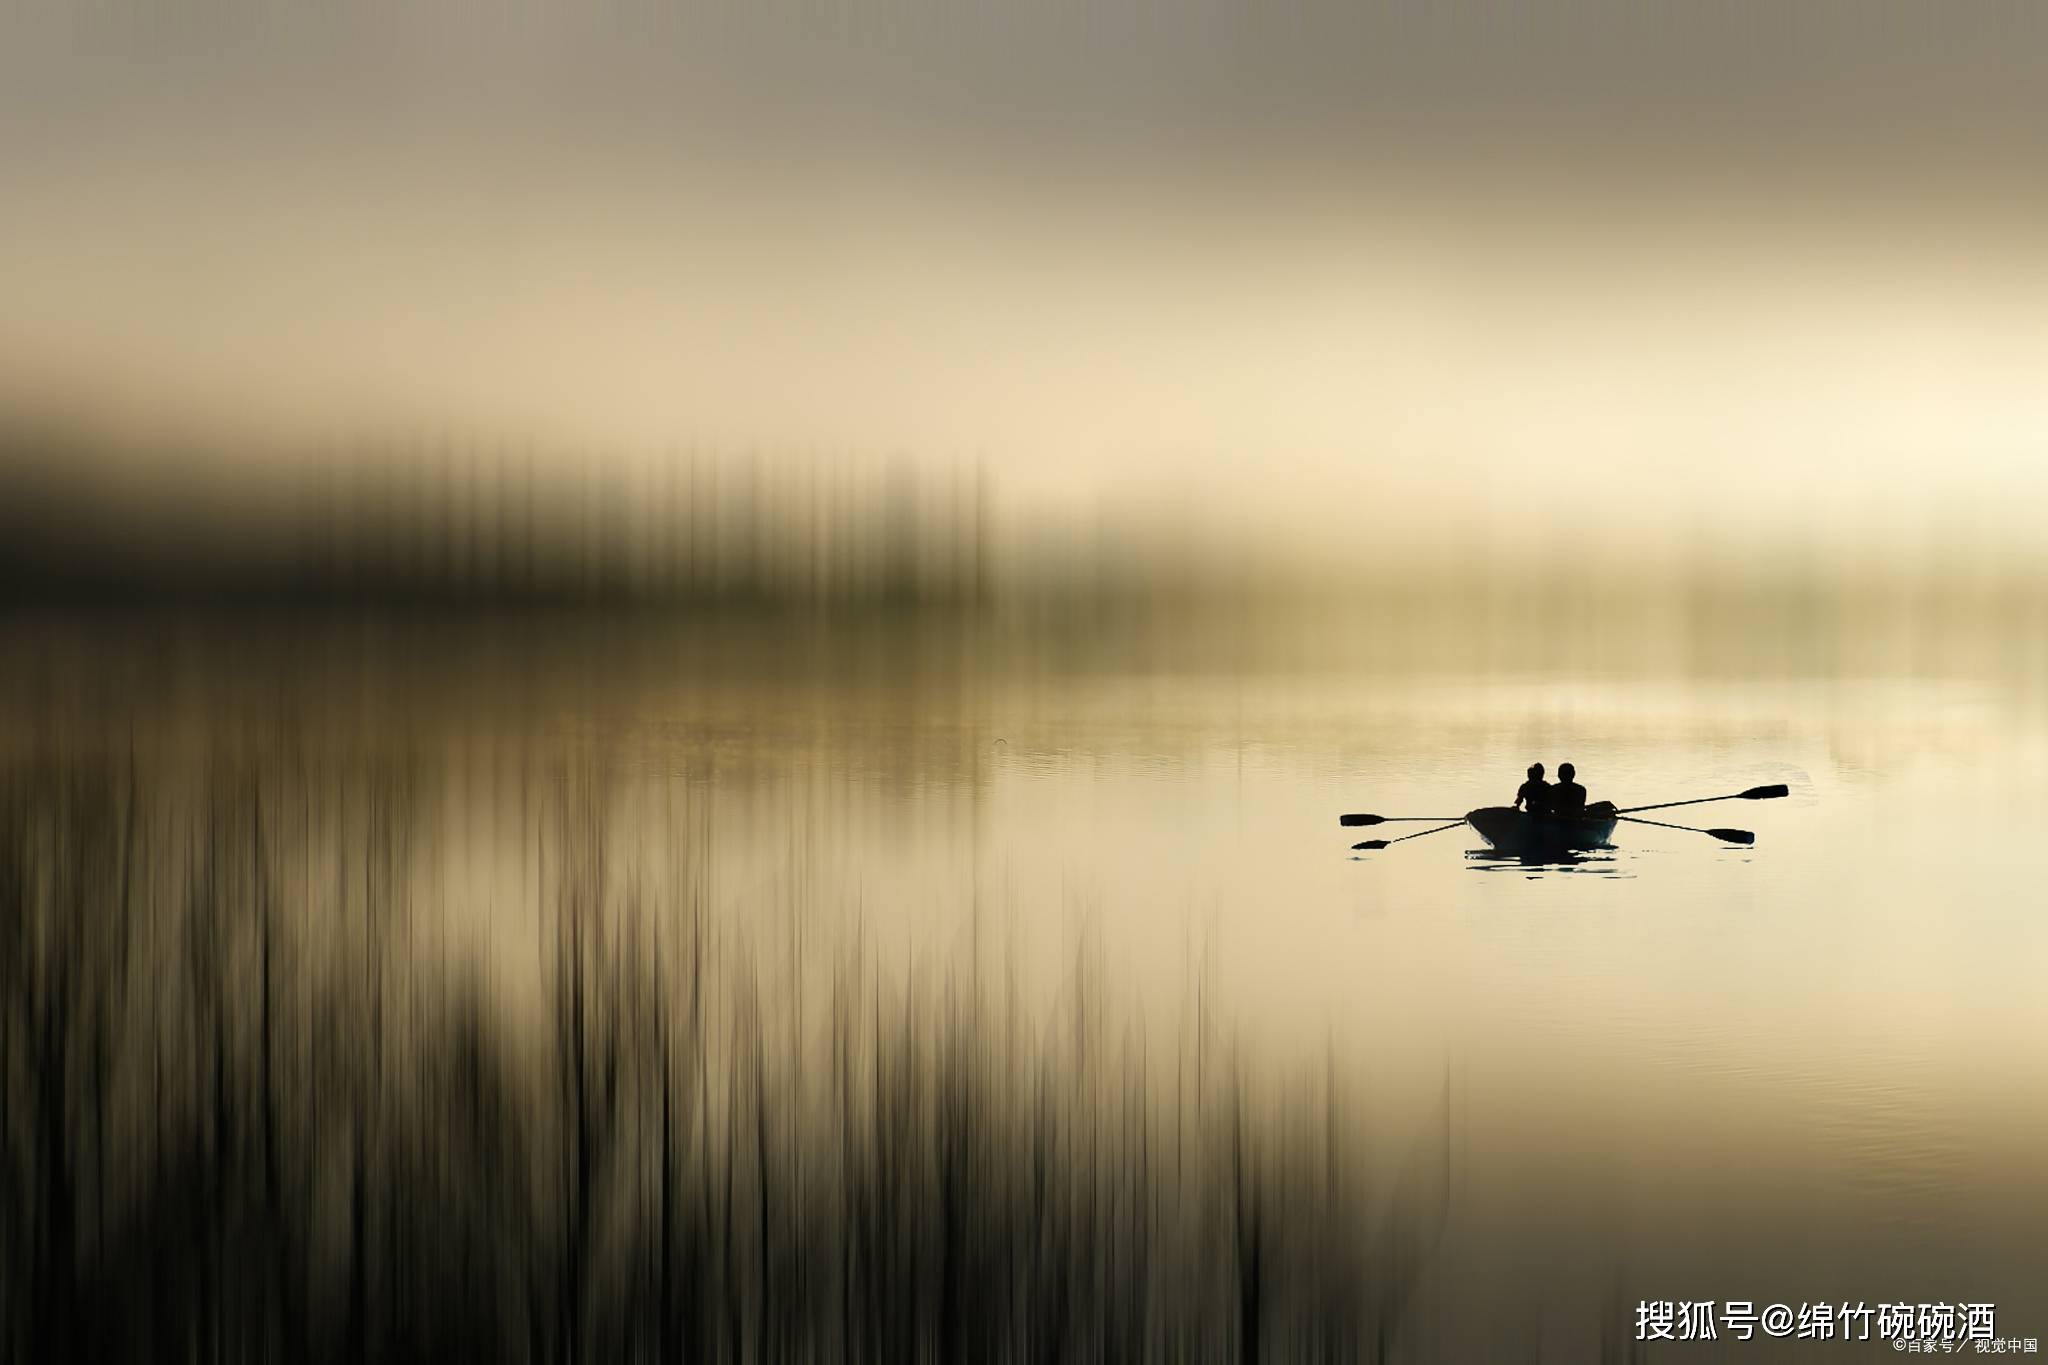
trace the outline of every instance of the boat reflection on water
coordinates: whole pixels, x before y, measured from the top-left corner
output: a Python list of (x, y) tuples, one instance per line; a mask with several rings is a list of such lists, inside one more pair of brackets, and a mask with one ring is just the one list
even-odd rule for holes
[(1572, 850), (1553, 848), (1516, 852), (1487, 848), (1475, 848), (1465, 852), (1471, 871), (1520, 871), (1533, 878), (1548, 874), (1582, 873), (1633, 878), (1621, 850), (1608, 847), (1588, 850)]

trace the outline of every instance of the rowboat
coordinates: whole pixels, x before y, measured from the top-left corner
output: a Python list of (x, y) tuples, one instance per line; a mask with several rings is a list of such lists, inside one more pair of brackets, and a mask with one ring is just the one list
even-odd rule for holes
[(1491, 807), (1472, 810), (1464, 818), (1492, 847), (1503, 853), (1520, 855), (1540, 852), (1583, 850), (1606, 847), (1617, 822), (1610, 805), (1601, 804), (1578, 816), (1532, 815), (1512, 807)]
[(1433, 824), (1432, 828), (1393, 838), (1364, 840), (1350, 845), (1354, 851), (1374, 851), (1469, 824), (1500, 854), (1527, 857), (1605, 848), (1619, 819), (1707, 835), (1732, 845), (1751, 846), (1757, 838), (1750, 830), (1696, 827), (1642, 819), (1638, 812), (1727, 800), (1764, 800), (1789, 796), (1788, 784), (1770, 784), (1727, 795), (1639, 805), (1618, 809), (1611, 801), (1596, 802), (1573, 814), (1531, 814), (1512, 807), (1478, 808), (1460, 819), (1425, 816), (1388, 816), (1372, 813), (1352, 813), (1339, 816), (1340, 827), (1356, 827), (1408, 822)]

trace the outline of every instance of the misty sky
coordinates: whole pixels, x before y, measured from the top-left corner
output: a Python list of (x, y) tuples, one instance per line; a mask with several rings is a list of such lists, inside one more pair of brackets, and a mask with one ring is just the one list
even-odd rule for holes
[[(2042, 507), (2048, 425), (2048, 269), (2039, 168), (2048, 164), (2047, 22), (2025, 4), (1431, 4), (1165, 3), (478, 4), (347, 6), (10, 4), (0, 19), (0, 360), (8, 402), (63, 396), (133, 412), (321, 431), (369, 420), (532, 436), (561, 448), (657, 451), (675, 442), (982, 459), (1024, 497), (1207, 500), (1281, 535), (1416, 534), (1482, 507), (1489, 524), (1545, 517), (1652, 534), (1714, 499), (1751, 525), (1794, 530), (1840, 510), (1969, 505), (2023, 517)], [(1564, 468), (1599, 470), (1600, 492), (1558, 480)]]

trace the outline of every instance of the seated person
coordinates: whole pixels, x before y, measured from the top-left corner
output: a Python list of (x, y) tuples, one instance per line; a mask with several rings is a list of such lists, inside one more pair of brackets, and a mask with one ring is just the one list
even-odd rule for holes
[(1575, 781), (1576, 771), (1572, 763), (1566, 762), (1559, 767), (1559, 781), (1551, 790), (1551, 812), (1565, 816), (1576, 816), (1585, 812), (1587, 801), (1587, 790)]
[(1512, 806), (1525, 809), (1529, 814), (1540, 815), (1549, 812), (1553, 791), (1551, 785), (1544, 780), (1544, 767), (1541, 763), (1531, 764), (1527, 772), (1527, 780), (1519, 787)]

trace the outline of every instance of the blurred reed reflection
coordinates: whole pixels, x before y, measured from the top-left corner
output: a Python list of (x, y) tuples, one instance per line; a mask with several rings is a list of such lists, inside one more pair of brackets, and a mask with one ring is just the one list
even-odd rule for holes
[(477, 957), (436, 944), (415, 874), (425, 821), (418, 764), (278, 747), (255, 755), (212, 751), (180, 770), (47, 744), (10, 758), (0, 789), (0, 1044), (6, 1091), (0, 1322), (11, 1359), (153, 1359), (174, 1342), (201, 1359), (1160, 1359), (1277, 1353), (1349, 1359), (1384, 1351), (1401, 1323), (1447, 1191), (1445, 1118), (1379, 1190), (1330, 1060), (1272, 1070), (1250, 1064), (1228, 1024), (1204, 1013), (1183, 1021), (1165, 1053), (1086, 959), (1062, 1013), (1029, 1015), (994, 976), (891, 972), (859, 935), (820, 934), (795, 905), (749, 929), (710, 914), (687, 816), (662, 891), (613, 858), (604, 803), (586, 776), (563, 770), (536, 818), (545, 882), (536, 1009)]

